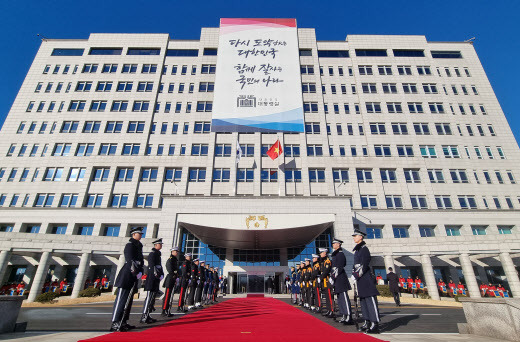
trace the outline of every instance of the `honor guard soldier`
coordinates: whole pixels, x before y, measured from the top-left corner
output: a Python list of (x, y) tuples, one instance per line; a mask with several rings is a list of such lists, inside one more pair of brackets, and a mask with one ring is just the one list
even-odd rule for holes
[(197, 286), (198, 274), (198, 269), (199, 259), (194, 259), (191, 265), (190, 278), (188, 287), (189, 289), (187, 302), (188, 308), (188, 310), (193, 310), (195, 307), (194, 302), (195, 294)]
[(311, 304), (311, 310), (316, 312), (320, 312), (321, 302), (321, 296), (319, 288), (320, 286), (320, 279), (321, 271), (320, 266), (319, 255), (315, 254), (312, 254), (312, 258), (313, 262), (311, 277), (312, 285), (312, 296), (313, 300)]
[(305, 258), (304, 279), (304, 280), (305, 302), (304, 307), (310, 310), (312, 303), (312, 293), (311, 282), (312, 268), (310, 264), (311, 259), (307, 258)]
[(300, 264), (300, 280), (299, 284), (300, 290), (300, 303), (299, 305), (303, 307), (305, 305), (306, 301), (306, 294), (304, 284), (305, 286), (305, 261), (301, 261)]
[(113, 309), (111, 331), (126, 331), (133, 327), (128, 324), (129, 315), (133, 301), (133, 296), (137, 287), (137, 281), (142, 276), (143, 268), (143, 262), (142, 245), (140, 241), (142, 236), (142, 228), (136, 227), (131, 230), (131, 237), (124, 250), (125, 263), (118, 274), (114, 285), (118, 290)]
[(206, 263), (204, 272), (205, 274), (205, 280), (203, 289), (203, 293), (202, 302), (204, 305), (208, 305), (210, 296), (209, 293), (210, 282), (211, 280), (210, 276), (211, 274), (210, 269), (210, 265)]
[(198, 268), (197, 278), (197, 284), (195, 296), (195, 307), (197, 308), (201, 308), (202, 306), (201, 302), (202, 300), (202, 296), (205, 280), (205, 273), (206, 271), (204, 267), (205, 262), (200, 260), (200, 264)]
[(180, 291), (177, 311), (181, 311), (186, 312), (185, 308), (186, 294), (191, 274), (191, 253), (185, 253), (185, 260), (182, 264), (180, 272), (181, 272), (180, 285), (181, 288)]
[(166, 263), (166, 269), (168, 273), (165, 279), (163, 286), (166, 290), (165, 295), (163, 301), (162, 314), (160, 315), (171, 317), (174, 315), (171, 312), (171, 304), (174, 294), (174, 289), (178, 275), (178, 262), (179, 248), (174, 246), (171, 250), (171, 254), (169, 258)]
[(354, 230), (353, 239), (356, 244), (353, 250), (354, 252), (354, 260), (353, 275), (358, 285), (357, 287), (363, 316), (365, 320), (364, 325), (358, 330), (370, 333), (379, 333), (379, 329), (378, 325), (380, 321), (377, 299), (379, 293), (375, 285), (375, 281), (370, 272), (370, 266), (371, 256), (368, 248), (363, 240), (366, 234), (358, 230)]
[(341, 247), (342, 241), (338, 239), (333, 239), (332, 243), (334, 251), (332, 254), (332, 261), (331, 284), (333, 284), (334, 292), (337, 296), (339, 312), (342, 316), (339, 322), (345, 324), (353, 324), (350, 299), (349, 299), (347, 291), (351, 290), (351, 286), (345, 271), (346, 263), (346, 258)]
[(143, 313), (140, 322), (148, 324), (158, 321), (150, 317), (150, 313), (153, 309), (156, 295), (159, 290), (160, 281), (164, 278), (164, 274), (161, 261), (161, 251), (163, 243), (162, 238), (157, 240), (153, 241), (154, 246), (148, 256), (148, 265), (147, 280), (143, 289), (147, 292), (147, 295), (143, 307)]
[(213, 279), (214, 283), (213, 294), (213, 301), (214, 303), (218, 303), (217, 299), (218, 297), (219, 284), (219, 280), (218, 267), (216, 267), (214, 268)]
[(328, 249), (320, 249), (320, 255), (322, 259), (322, 263), (320, 266), (321, 270), (321, 274), (320, 276), (322, 284), (322, 291), (324, 295), (325, 299), (325, 309), (322, 314), (325, 316), (334, 317), (334, 302), (332, 290), (330, 280), (330, 273), (332, 268), (332, 264), (330, 260), (327, 255)]
[(291, 278), (292, 282), (292, 284), (293, 304), (298, 304), (299, 297), (300, 293), (300, 288), (299, 284), (300, 278), (300, 265), (296, 263), (296, 268), (292, 274)]

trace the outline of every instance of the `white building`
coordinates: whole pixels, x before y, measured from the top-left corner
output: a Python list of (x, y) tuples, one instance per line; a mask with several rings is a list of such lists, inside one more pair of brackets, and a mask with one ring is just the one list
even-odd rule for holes
[[(317, 247), (329, 247), (331, 235), (345, 240), (345, 250), (351, 250), (351, 234), (355, 226), (367, 232), (375, 272), (385, 274), (385, 267), (396, 266), (398, 274), (420, 276), (431, 289), (439, 278), (465, 281), (471, 296), (479, 296), (478, 283), (504, 283), (514, 296), (520, 296), (519, 268), (520, 264), (520, 151), (471, 42), (428, 42), (424, 36), (348, 35), (345, 41), (317, 41), (314, 29), (298, 29), (301, 73), (302, 89), (286, 89), (290, 92), (303, 92), (306, 134), (211, 133), (212, 106), (220, 28), (202, 28), (200, 40), (171, 39), (168, 34), (91, 34), (89, 39), (44, 39), (0, 133), (0, 279), (2, 283), (23, 280), (39, 290), (47, 277), (68, 278), (80, 284), (105, 272), (113, 280), (124, 259), (121, 253), (132, 226), (146, 226), (145, 251), (150, 250), (152, 238), (163, 237), (166, 247), (177, 245), (219, 268), (230, 280), (231, 291), (242, 291), (249, 279), (250, 291), (269, 274), (281, 281), (290, 266), (315, 252)], [(281, 157), (273, 162), (264, 152), (279, 138), (285, 149)], [(234, 155), (238, 140), (244, 153), (237, 166)], [(167, 258), (169, 248), (163, 249), (163, 263)], [(281, 164), (285, 172), (276, 172)]]

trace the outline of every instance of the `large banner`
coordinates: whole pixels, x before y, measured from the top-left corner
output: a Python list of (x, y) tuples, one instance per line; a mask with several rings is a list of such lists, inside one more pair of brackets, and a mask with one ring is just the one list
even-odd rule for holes
[(298, 41), (296, 23), (296, 19), (261, 19), (221, 18), (213, 108), (212, 131), (217, 132), (304, 132), (303, 104), (302, 98)]

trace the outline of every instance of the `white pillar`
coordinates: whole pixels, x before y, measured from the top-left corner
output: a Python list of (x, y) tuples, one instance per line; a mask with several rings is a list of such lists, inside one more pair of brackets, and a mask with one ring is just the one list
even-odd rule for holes
[(48, 251), (44, 251), (41, 256), (37, 270), (34, 278), (31, 284), (30, 289), (29, 295), (27, 301), (30, 302), (34, 302), (35, 298), (39, 295), (49, 268), (49, 261), (51, 253)]
[(477, 282), (469, 255), (469, 254), (465, 253), (461, 253), (459, 257), (460, 263), (463, 273), (466, 284), (470, 297), (478, 298), (481, 297), (479, 287)]
[(504, 252), (499, 255), (501, 263), (503, 268), (513, 296), (520, 299), (520, 280), (515, 268), (514, 264), (510, 255), (508, 252)]
[(434, 274), (433, 267), (431, 261), (430, 255), (424, 253), (421, 257), (421, 261), (426, 284), (428, 289), (428, 293), (433, 300), (440, 300), (440, 298)]
[(89, 269), (91, 257), (91, 252), (86, 252), (82, 254), (80, 262), (75, 280), (74, 285), (71, 296), (71, 298), (78, 298), (79, 292), (83, 289), (84, 285)]
[(397, 274), (397, 272), (395, 268), (393, 256), (391, 255), (384, 255), (384, 261), (386, 272), (387, 274), (388, 272), (388, 268), (392, 267), (393, 271), (393, 272)]
[(0, 253), (0, 283), (4, 284), (3, 283), (3, 279), (8, 266), (11, 255), (11, 252), (8, 250), (2, 250)]

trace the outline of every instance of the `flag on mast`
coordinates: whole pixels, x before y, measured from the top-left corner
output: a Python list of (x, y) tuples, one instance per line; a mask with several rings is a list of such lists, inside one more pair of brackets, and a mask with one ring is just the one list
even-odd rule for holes
[(277, 139), (277, 141), (271, 146), (267, 152), (267, 155), (273, 160), (274, 160), (280, 156), (283, 152), (279, 139)]
[(238, 140), (237, 138), (236, 149), (236, 164), (238, 164), (242, 156), (242, 150)]

